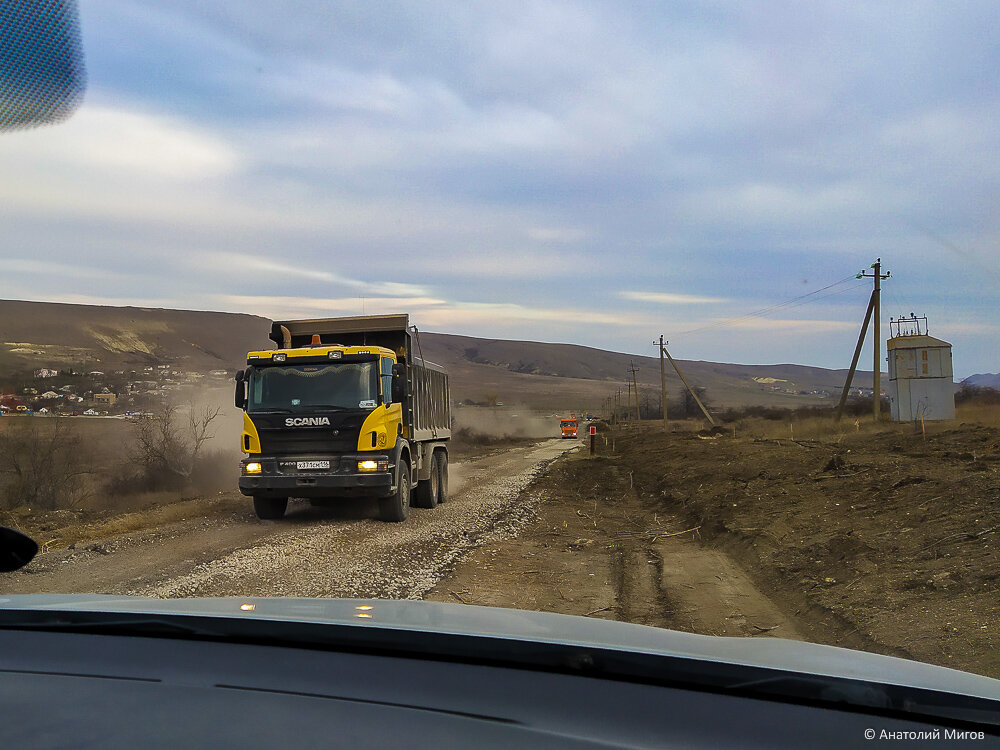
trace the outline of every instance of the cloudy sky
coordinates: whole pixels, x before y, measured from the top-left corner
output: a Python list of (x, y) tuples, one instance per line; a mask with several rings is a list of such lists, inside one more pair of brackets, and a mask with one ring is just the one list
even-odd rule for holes
[(280, 318), (406, 311), (425, 330), (493, 337), (568, 342), (649, 355), (662, 332), (679, 358), (753, 363), (790, 362), (836, 367), (848, 365), (871, 286), (852, 277), (880, 256), (892, 275), (883, 288), (883, 318), (910, 312), (929, 315), (932, 333), (955, 343), (956, 375), (1000, 371), (1000, 36), (1000, 5), (994, 2), (634, 2), (321, 2), (84, 0), (80, 11), (90, 87), (80, 111), (63, 125), (0, 135), (0, 296), (6, 298), (238, 311)]

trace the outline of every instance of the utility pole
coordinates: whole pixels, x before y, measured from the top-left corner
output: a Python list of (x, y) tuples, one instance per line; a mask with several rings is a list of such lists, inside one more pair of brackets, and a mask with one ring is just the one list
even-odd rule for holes
[(835, 415), (835, 422), (839, 422), (842, 416), (843, 409), (847, 400), (860, 355), (874, 308), (874, 291), (870, 298), (865, 317), (858, 339), (854, 355)]
[(626, 413), (631, 409), (632, 403), (632, 396), (631, 381), (626, 376), (627, 394), (627, 400)]
[(870, 267), (875, 271), (871, 274), (860, 272), (856, 278), (874, 278), (874, 288), (871, 300), (872, 313), (874, 318), (873, 375), (873, 416), (876, 423), (880, 420), (880, 409), (881, 405), (880, 398), (881, 353), (880, 342), (880, 299), (881, 281), (890, 277), (890, 272), (881, 273), (881, 259), (877, 258), (876, 262)]
[(637, 368), (634, 365), (632, 361), (630, 361), (630, 370), (632, 377), (632, 384), (634, 389), (635, 399), (635, 406), (637, 425), (641, 420), (639, 395), (636, 377)]
[(661, 409), (664, 432), (668, 432), (668, 423), (667, 406), (664, 357), (663, 353), (664, 347), (664, 340), (662, 335), (659, 336), (659, 360), (661, 388)]
[(714, 426), (715, 422), (697, 395), (697, 394), (687, 381), (680, 369), (669, 353), (665, 345), (661, 347), (661, 351), (666, 357), (700, 409), (710, 424)]

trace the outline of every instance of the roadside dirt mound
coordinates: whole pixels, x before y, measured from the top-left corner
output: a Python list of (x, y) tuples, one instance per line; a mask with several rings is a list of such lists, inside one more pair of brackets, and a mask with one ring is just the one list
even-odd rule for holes
[(666, 435), (654, 428), (616, 436), (620, 469), (628, 472), (638, 493), (661, 512), (681, 515), (700, 529), (703, 539), (733, 554), (768, 594), (781, 595), (789, 606), (828, 619), (870, 641), (870, 648), (1000, 677), (1000, 641), (997, 630), (1000, 614), (996, 585), (1000, 572), (1000, 431), (991, 427), (963, 425), (924, 437), (896, 426), (873, 434), (843, 435), (827, 440), (758, 439), (723, 437), (709, 441), (689, 435)]

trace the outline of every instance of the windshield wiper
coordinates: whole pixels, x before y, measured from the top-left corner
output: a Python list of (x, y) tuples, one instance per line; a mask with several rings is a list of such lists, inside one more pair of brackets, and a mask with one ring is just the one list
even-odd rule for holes
[(248, 414), (275, 414), (284, 413), (288, 414), (293, 413), (291, 409), (279, 408), (257, 409), (252, 409), (248, 409)]

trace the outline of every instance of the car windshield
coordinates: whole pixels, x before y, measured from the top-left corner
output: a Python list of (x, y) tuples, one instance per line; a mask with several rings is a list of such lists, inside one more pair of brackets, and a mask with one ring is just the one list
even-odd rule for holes
[(326, 365), (276, 366), (254, 369), (250, 375), (248, 412), (272, 410), (293, 411), (309, 411), (318, 408), (330, 408), (353, 409), (374, 407), (378, 399), (378, 385), (377, 366), (375, 362), (339, 363)]
[(0, 2), (0, 287), (0, 414), (0, 525), (29, 533), (42, 548), (26, 569), (0, 574), (0, 595), (62, 592), (163, 598), (254, 597), (397, 599), (535, 610), (713, 636), (806, 641), (1000, 677), (1000, 209), (1000, 3), (700, 1), (622, 3), (533, 0), (411, 3), (136, 0), (33, 4), (77, 9), (57, 24), (10, 10), (28, 1)]

